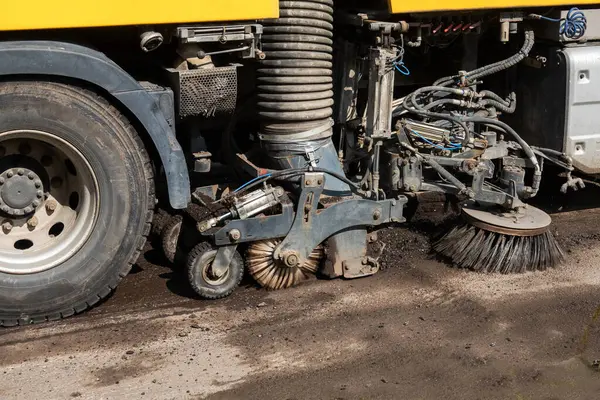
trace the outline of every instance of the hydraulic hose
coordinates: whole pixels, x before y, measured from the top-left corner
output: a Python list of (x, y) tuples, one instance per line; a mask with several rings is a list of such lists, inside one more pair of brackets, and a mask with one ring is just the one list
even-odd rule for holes
[[(509, 68), (515, 65), (527, 57), (535, 42), (534, 31), (530, 28), (526, 28), (524, 42), (519, 52), (508, 58), (476, 69), (465, 74), (464, 77), (471, 80), (475, 80)], [(461, 75), (457, 75), (453, 76), (449, 76), (441, 78), (434, 82), (433, 86), (447, 86), (454, 82), (456, 79), (461, 77)]]
[(533, 150), (517, 133), (512, 127), (505, 123), (497, 120), (476, 116), (461, 118), (465, 122), (471, 122), (485, 124), (499, 127), (507, 133), (510, 134), (521, 147), (534, 166), (535, 170), (531, 188), (532, 190), (531, 197), (535, 196), (538, 192), (541, 180), (542, 171), (536, 156)]

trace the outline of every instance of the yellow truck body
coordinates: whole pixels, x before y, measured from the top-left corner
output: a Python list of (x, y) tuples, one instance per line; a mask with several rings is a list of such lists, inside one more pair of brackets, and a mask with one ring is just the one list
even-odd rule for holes
[[(569, 3), (564, 0), (461, 0), (451, 1), (445, 0), (441, 1), (437, 0), (388, 0), (391, 13), (405, 13), (443, 11), (462, 10), (488, 9), (509, 8), (539, 7), (556, 6), (567, 8)], [(575, 5), (597, 4), (599, 0), (578, 0)]]
[(206, 22), (248, 20), (267, 18), (277, 18), (279, 14), (278, 0), (193, 0), (179, 1), (173, 4), (160, 0), (56, 0), (52, 1), (43, 0), (13, 1), (6, 2), (0, 15), (0, 30), (20, 30), (115, 26), (133, 25)]

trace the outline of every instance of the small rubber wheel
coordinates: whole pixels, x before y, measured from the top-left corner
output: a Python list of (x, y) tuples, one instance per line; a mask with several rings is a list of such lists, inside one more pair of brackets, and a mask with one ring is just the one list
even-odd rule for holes
[(188, 257), (187, 270), (188, 268), (188, 278), (191, 286), (198, 295), (205, 299), (217, 299), (229, 296), (239, 285), (243, 277), (244, 271), (244, 264), (241, 256), (238, 251), (235, 252), (231, 262), (227, 271), (223, 276), (217, 277), (212, 274), (212, 262), (214, 261), (217, 251), (211, 244), (204, 242), (194, 247)]

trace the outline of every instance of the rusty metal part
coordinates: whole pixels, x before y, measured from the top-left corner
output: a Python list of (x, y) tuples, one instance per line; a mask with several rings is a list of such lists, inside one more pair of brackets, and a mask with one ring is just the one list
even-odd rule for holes
[(258, 283), (265, 288), (275, 290), (287, 288), (293, 286), (306, 279), (309, 274), (315, 274), (324, 255), (323, 247), (320, 245), (312, 251), (304, 264), (291, 267), (285, 263), (285, 261), (274, 258), (274, 252), (282, 239), (275, 239), (271, 240), (265, 240), (253, 243), (249, 246), (246, 259), (247, 268), (249, 272)]
[(183, 222), (183, 218), (179, 215), (172, 218), (167, 222), (162, 230), (161, 235), (161, 241), (163, 252), (166, 258), (169, 262), (174, 263), (176, 258), (180, 234)]
[(481, 207), (474, 204), (468, 204), (462, 208), (462, 214), (469, 224), (484, 230), (512, 236), (535, 236), (540, 235), (548, 231), (551, 224), (551, 217), (543, 211), (530, 205), (523, 206), (513, 211), (508, 211), (494, 207)]

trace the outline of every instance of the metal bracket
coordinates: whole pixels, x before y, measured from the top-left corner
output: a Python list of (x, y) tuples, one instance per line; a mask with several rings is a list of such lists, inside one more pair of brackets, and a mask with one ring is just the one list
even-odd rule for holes
[(227, 271), (237, 248), (237, 243), (232, 245), (222, 246), (218, 248), (217, 253), (214, 260), (212, 264), (212, 270), (213, 274), (217, 277), (222, 277)]
[(322, 209), (318, 209), (321, 194), (323, 190), (324, 182), (323, 174), (307, 173), (301, 183), (302, 191), (298, 201), (298, 209), (291, 229), (285, 238), (275, 250), (274, 257), (280, 258), (289, 266), (300, 265), (304, 263), (312, 251), (317, 245), (338, 232), (351, 228), (363, 226), (373, 226), (389, 222), (404, 222), (403, 209), (408, 199), (402, 195), (399, 199), (393, 199), (377, 201), (362, 199), (352, 199), (336, 203)]
[(201, 26), (179, 27), (176, 29), (175, 36), (179, 38), (182, 43), (219, 43), (223, 45), (232, 45), (242, 46), (211, 53), (216, 54), (235, 51), (240, 52), (243, 58), (249, 58), (264, 59), (265, 55), (260, 49), (260, 40), (263, 30), (262, 25), (256, 24), (249, 24), (247, 25), (235, 25)]
[[(283, 237), (290, 231), (294, 218), (293, 204), (285, 195), (280, 198), (282, 210), (281, 214), (251, 218), (243, 220), (232, 220), (224, 227), (219, 229), (214, 235), (214, 241), (217, 246), (228, 245), (234, 243), (241, 243)], [(228, 233), (234, 230), (240, 231), (239, 239), (234, 241)]]

